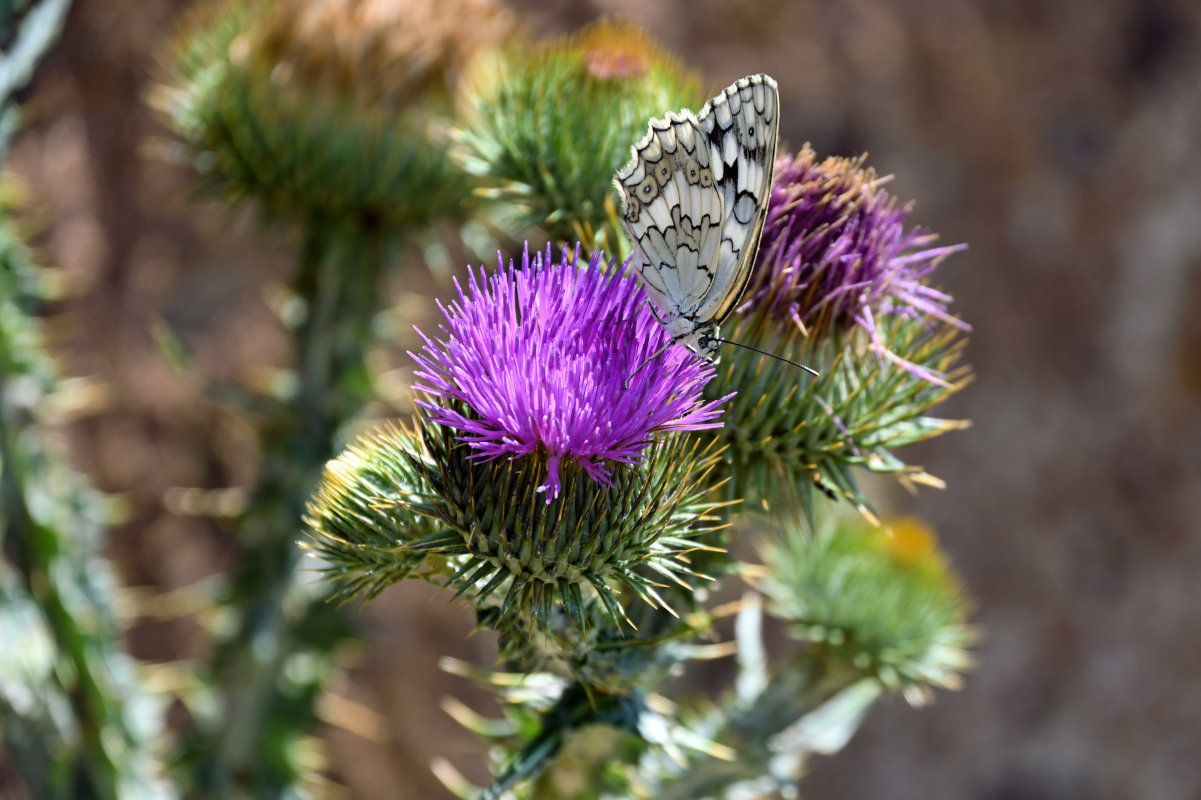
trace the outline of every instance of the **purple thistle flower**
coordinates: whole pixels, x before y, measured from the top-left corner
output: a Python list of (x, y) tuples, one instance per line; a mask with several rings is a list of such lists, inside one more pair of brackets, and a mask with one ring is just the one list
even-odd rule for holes
[(496, 275), (470, 270), (467, 293), (455, 280), (459, 298), (447, 308), (439, 303), (446, 318), (441, 338), (431, 339), (418, 330), (425, 344), (420, 353), (409, 353), (419, 365), (417, 387), (429, 397), (418, 401), (433, 421), (463, 431), (459, 438), (478, 450), (478, 458), (519, 457), (542, 452), (547, 458), (548, 474), (539, 491), (546, 491), (548, 503), (560, 493), (559, 465), (565, 460), (575, 461), (594, 480), (610, 486), (606, 462), (635, 464), (655, 433), (721, 427), (719, 407), (729, 396), (705, 404), (700, 391), (714, 374), (714, 368), (675, 344), (640, 369), (641, 365), (668, 342), (668, 334), (653, 315), (636, 280), (629, 273), (604, 275), (601, 254), (594, 254), (587, 267), (576, 266), (578, 257), (564, 249), (560, 262), (552, 264), (549, 244), (544, 255), (524, 252), (520, 269), (500, 258)]
[(926, 380), (945, 385), (945, 379), (902, 358), (884, 344), (875, 323), (877, 315), (925, 316), (966, 330), (970, 327), (946, 311), (952, 297), (923, 283), (947, 255), (967, 246), (926, 247), (938, 237), (919, 228), (904, 229), (910, 206), (902, 205), (879, 188), (884, 181), (858, 159), (830, 158), (817, 165), (813, 150), (807, 146), (795, 156), (779, 155), (755, 271), (741, 310), (747, 313), (763, 312), (777, 318), (790, 319), (804, 331), (819, 337), (858, 326), (866, 331), (876, 352)]

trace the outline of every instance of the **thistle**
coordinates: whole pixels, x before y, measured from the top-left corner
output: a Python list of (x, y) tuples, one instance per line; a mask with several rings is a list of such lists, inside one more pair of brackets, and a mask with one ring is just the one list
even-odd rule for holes
[(268, 218), (394, 232), (420, 226), (439, 218), (460, 215), (467, 191), (463, 176), (447, 158), (444, 141), (454, 85), (477, 49), (486, 46), (506, 28), (505, 15), (490, 3), (474, 0), (396, 4), (385, 0), (306, 2), (302, 0), (228, 0), (203, 8), (186, 27), (168, 61), (168, 76), (155, 99), (186, 143), (185, 153), (211, 187), (234, 198), (255, 200)]
[[(667, 334), (655, 319), (633, 277), (604, 277), (602, 254), (594, 254), (587, 268), (580, 268), (565, 249), (559, 264), (552, 264), (549, 244), (545, 256), (524, 254), (521, 272), (515, 272), (512, 264), (488, 282), (472, 273), (467, 294), (459, 287), (459, 299), (446, 312), (445, 341), (424, 336), (425, 350), (412, 356), (419, 366), (417, 388), (430, 398), (420, 401), (434, 421), (457, 429), (480, 457), (545, 455), (548, 476), (538, 491), (545, 491), (548, 503), (560, 494), (558, 467), (564, 459), (576, 462), (595, 482), (611, 485), (607, 464), (634, 464), (657, 432), (717, 428), (720, 400), (703, 403), (699, 392), (713, 375), (712, 367), (696, 362), (683, 347), (671, 347), (646, 370), (637, 368), (667, 343)], [(471, 410), (470, 417), (460, 412), (453, 401), (461, 401)]]
[(832, 515), (815, 535), (792, 534), (766, 547), (764, 557), (767, 574), (763, 587), (769, 599), (768, 613), (791, 624), (793, 635), (810, 645), (819, 659), (829, 659), (852, 669), (862, 677), (875, 679), (887, 689), (900, 691), (913, 705), (927, 701), (935, 688), (959, 688), (961, 673), (972, 664), (967, 651), (975, 636), (966, 625), (968, 606), (958, 579), (949, 568), (929, 527), (913, 519), (899, 520), (880, 528), (852, 515)]
[[(389, 541), (396, 549), (396, 575), (415, 570), (417, 554), (436, 572), (451, 572), (448, 583), (472, 599), (503, 633), (538, 631), (567, 636), (563, 624), (583, 632), (597, 621), (594, 599), (610, 625), (627, 621), (620, 589), (660, 606), (659, 580), (682, 584), (691, 573), (686, 554), (699, 534), (712, 528), (706, 478), (716, 455), (683, 432), (717, 427), (720, 401), (703, 402), (700, 392), (713, 370), (676, 346), (635, 374), (638, 365), (667, 342), (633, 277), (604, 273), (599, 253), (584, 267), (566, 252), (554, 263), (549, 249), (489, 276), (474, 273), (448, 308), (439, 339), (422, 335), (426, 346), (416, 355), (420, 413), (416, 431), (362, 441), (353, 457), (335, 462), (311, 512), (316, 548), (352, 586), (373, 566), (347, 555), (359, 547), (379, 554)], [(372, 478), (356, 508), (337, 498), (386, 462), (386, 473)], [(335, 517), (352, 521), (340, 529), (330, 523)], [(388, 447), (404, 458), (383, 455)], [(430, 519), (437, 530), (423, 534)]]
[(705, 100), (699, 81), (645, 33), (628, 23), (600, 22), (570, 37), (509, 51), (495, 82), (480, 89), (474, 100), (475, 118), (459, 132), (464, 165), (478, 180), (478, 192), (503, 202), (510, 232), (520, 237), (529, 226), (541, 227), (554, 242), (581, 241), (588, 250), (605, 249), (615, 253), (623, 246), (611, 183), (614, 172), (628, 159), (630, 145), (645, 133), (647, 120), (669, 109), (698, 106)]
[(934, 236), (905, 226), (908, 211), (880, 189), (881, 180), (859, 160), (831, 158), (819, 164), (810, 148), (795, 156), (780, 155), (755, 271), (730, 335), (733, 340), (804, 362), (821, 371), (817, 379), (802, 378), (750, 351), (733, 348), (709, 392), (739, 389), (731, 410), (732, 423), (724, 430), (733, 480), (730, 488), (754, 504), (792, 496), (810, 513), (814, 488), (868, 508), (851, 469), (856, 466), (937, 485), (938, 480), (898, 459), (895, 449), (961, 427), (963, 423), (926, 416), (929, 409), (966, 384), (969, 370), (959, 364), (964, 342), (960, 334), (969, 327), (947, 311), (951, 297), (927, 284), (932, 271), (957, 247), (928, 247)]
[[(467, 192), (465, 175), (447, 158), (444, 138), (455, 81), (476, 49), (493, 34), (491, 4), (478, 0), (457, 2), (358, 0), (223, 0), (196, 13), (169, 57), (168, 76), (157, 99), (183, 142), (178, 149), (202, 176), (204, 187), (233, 201), (252, 203), (269, 223), (294, 225), (300, 232), (299, 263), (289, 288), (296, 300), (287, 319), (295, 349), (295, 368), (272, 396), (250, 398), (264, 417), (259, 423), (260, 481), (245, 513), (238, 520), (240, 551), (222, 603), (230, 623), (217, 639), (198, 685), (207, 690), (185, 698), (194, 714), (178, 760), (199, 795), (226, 798), (236, 787), (255, 797), (285, 793), (297, 784), (301, 770), (296, 744), (315, 721), (312, 707), (332, 660), (331, 649), (349, 632), (333, 606), (316, 601), (311, 583), (301, 579), (294, 535), (302, 526), (304, 501), (334, 449), (336, 434), (372, 395), (365, 354), (374, 340), (373, 320), (383, 300), (381, 282), (400, 244), (437, 219), (462, 215)], [(283, 665), (300, 654), (323, 669), (284, 674)], [(215, 392), (244, 398), (246, 390)], [(480, 25), (461, 24), (468, 15)]]
[(342, 600), (357, 596), (368, 600), (395, 582), (419, 572), (425, 564), (422, 552), (406, 550), (406, 546), (437, 531), (435, 521), (411, 512), (410, 504), (427, 496), (431, 490), (414, 464), (422, 453), (423, 442), (411, 432), (392, 426), (360, 438), (326, 465), (322, 481), (308, 506), (307, 522), (312, 540), (303, 546), (321, 554), (324, 572), (332, 579), (334, 595)]
[(866, 332), (874, 350), (933, 382), (942, 382), (941, 375), (893, 353), (874, 322), (881, 316), (921, 317), (964, 330), (970, 327), (947, 312), (950, 296), (924, 283), (944, 259), (965, 246), (926, 247), (938, 237), (918, 228), (904, 228), (910, 207), (900, 205), (879, 187), (886, 181), (864, 166), (865, 155), (855, 159), (829, 158), (817, 165), (814, 152), (806, 146), (795, 157), (779, 156), (757, 262), (742, 310), (745, 315), (764, 314), (778, 320), (790, 320), (797, 328), (816, 339), (847, 332), (856, 327)]
[[(937, 688), (958, 688), (961, 673), (971, 665), (966, 649), (975, 637), (964, 623), (968, 606), (929, 529), (915, 520), (900, 520), (885, 528), (874, 527), (859, 517), (828, 508), (817, 534), (811, 535), (792, 529), (781, 530), (764, 550), (764, 564), (755, 583), (766, 595), (748, 594), (741, 601), (736, 625), (738, 670), (735, 690), (716, 702), (693, 704), (687, 712), (660, 720), (669, 742), (704, 741), (708, 746), (667, 755), (648, 748), (639, 767), (640, 796), (668, 800), (710, 797), (762, 796), (794, 792), (812, 754), (836, 752), (850, 739), (875, 701), (886, 690), (899, 691), (913, 703), (925, 702)], [(784, 621), (805, 647), (782, 657), (770, 657), (763, 636), (763, 612)]]

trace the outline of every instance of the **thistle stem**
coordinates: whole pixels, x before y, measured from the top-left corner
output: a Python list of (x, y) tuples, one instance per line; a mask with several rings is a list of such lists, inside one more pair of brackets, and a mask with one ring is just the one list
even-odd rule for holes
[(304, 503), (319, 478), (323, 465), (335, 453), (337, 432), (365, 402), (368, 390), (364, 361), (383, 260), (381, 243), (373, 231), (349, 230), (316, 219), (306, 226), (294, 288), (308, 311), (294, 335), (297, 343), (296, 393), (291, 404), (281, 404), (262, 432), (262, 478), (253, 503), (241, 523), (243, 550), (227, 603), (237, 614), (239, 628), (217, 647), (211, 668), (220, 696), (220, 714), (212, 730), (201, 732), (191, 765), (195, 784), (206, 797), (229, 798), (234, 787), (253, 797), (281, 796), (297, 777), (278, 759), (263, 757), (284, 750), (287, 736), (304, 734), (316, 718), (313, 707), (321, 681), (285, 690), (283, 672), (289, 658), (307, 649), (326, 656), (346, 631), (338, 611), (307, 592), (299, 580), (300, 552), (296, 540), (303, 524)]
[(664, 781), (655, 793), (656, 800), (686, 800), (697, 797), (722, 796), (722, 792), (740, 782), (761, 779), (772, 772), (771, 762), (775, 756), (771, 745), (774, 738), (808, 714), (861, 680), (862, 676), (830, 660), (803, 653), (791, 659), (783, 669), (777, 670), (759, 695), (743, 707), (732, 706), (725, 709), (727, 720), (715, 741), (735, 751), (738, 757), (731, 761), (707, 755), (692, 761), (674, 777)]

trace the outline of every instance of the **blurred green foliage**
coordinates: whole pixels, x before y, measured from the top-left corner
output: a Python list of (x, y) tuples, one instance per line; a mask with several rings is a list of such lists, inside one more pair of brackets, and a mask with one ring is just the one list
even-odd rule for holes
[(103, 552), (111, 508), (68, 464), (54, 441), (60, 410), (71, 405), (71, 386), (62, 382), (44, 349), (38, 315), (48, 298), (48, 280), (35, 264), (14, 223), (14, 185), (3, 184), (0, 199), (0, 546), (0, 642), (0, 732), (8, 749), (7, 763), (38, 798), (150, 798), (171, 796), (157, 775), (156, 743), (162, 733), (162, 700), (144, 689), (144, 678), (122, 645), (123, 622), (114, 611), (121, 606), (120, 593)]

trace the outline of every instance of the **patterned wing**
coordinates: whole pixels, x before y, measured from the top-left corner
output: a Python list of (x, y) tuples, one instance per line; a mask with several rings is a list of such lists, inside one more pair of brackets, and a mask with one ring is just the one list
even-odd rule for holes
[(671, 320), (698, 306), (712, 289), (721, 245), (721, 226), (724, 215), (723, 199), (714, 182), (711, 167), (712, 150), (696, 117), (688, 110), (652, 121), (649, 133), (634, 149), (634, 157), (614, 180), (623, 192), (623, 217), (626, 228), (644, 258), (639, 266), (646, 292)]
[(776, 145), (778, 96), (775, 80), (765, 75), (754, 75), (736, 82), (707, 103), (698, 115), (685, 111), (652, 121), (647, 136), (633, 148), (633, 159), (616, 175), (615, 183), (623, 193), (623, 224), (643, 255), (639, 268), (647, 294), (666, 316), (663, 321), (674, 338), (697, 350), (697, 328), (719, 324), (736, 306), (749, 277), (765, 215)]
[(722, 239), (716, 279), (710, 292), (694, 313), (702, 320), (723, 321), (736, 307), (749, 280), (767, 212), (778, 137), (778, 91), (776, 83), (769, 75), (755, 75), (738, 81), (703, 107), (697, 118), (708, 139), (711, 149), (715, 184), (721, 194), (726, 214), (722, 227)]

